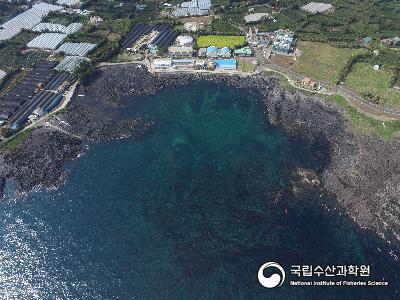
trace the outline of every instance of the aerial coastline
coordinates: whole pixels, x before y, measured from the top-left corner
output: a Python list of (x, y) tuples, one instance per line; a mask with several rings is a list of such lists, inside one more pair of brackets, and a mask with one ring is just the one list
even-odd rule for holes
[(400, 291), (400, 40), (400, 3), (396, 0), (377, 1), (339, 0), (318, 3), (305, 0), (176, 0), (171, 2), (118, 0), (11, 0), (0, 2), (0, 201), (0, 255), (2, 259), (0, 299), (72, 299), (251, 299), (255, 298), (298, 299), (342, 298), (397, 299)]
[[(341, 108), (323, 98), (307, 96), (297, 92), (293, 93), (286, 91), (277, 78), (258, 75), (245, 77), (202, 74), (151, 74), (141, 65), (102, 67), (85, 83), (78, 86), (67, 108), (49, 120), (55, 127), (43, 126), (36, 128), (12, 153), (2, 150), (1, 157), (3, 163), (0, 170), (2, 187), (8, 177), (19, 181), (21, 191), (26, 192), (38, 185), (46, 187), (54, 187), (65, 181), (63, 166), (65, 162), (76, 158), (85, 151), (85, 145), (95, 142), (104, 142), (122, 138), (144, 139), (157, 124), (138, 115), (132, 119), (120, 118), (124, 105), (121, 100), (123, 96), (156, 95), (160, 90), (175, 88), (203, 82), (254, 92), (261, 97), (262, 109), (268, 122), (283, 129), (292, 136), (307, 141), (310, 147), (318, 146), (324, 148), (328, 152), (319, 154), (327, 160), (327, 169), (317, 171), (317, 176), (326, 190), (337, 197), (339, 207), (361, 227), (372, 230), (383, 238), (397, 242), (395, 221), (384, 209), (393, 209), (393, 203), (398, 195), (396, 172), (400, 155), (398, 148), (399, 142), (396, 138), (390, 141), (383, 141), (375, 135), (354, 133)], [(54, 129), (64, 123), (69, 125), (62, 127), (70, 134)], [(361, 181), (365, 189), (358, 188)]]

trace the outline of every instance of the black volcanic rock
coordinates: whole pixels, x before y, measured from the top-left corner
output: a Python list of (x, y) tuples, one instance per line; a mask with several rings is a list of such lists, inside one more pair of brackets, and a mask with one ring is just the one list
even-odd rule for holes
[[(373, 135), (354, 134), (349, 123), (339, 107), (322, 99), (285, 91), (277, 78), (258, 76), (217, 76), (210, 74), (151, 74), (141, 65), (102, 67), (88, 84), (80, 85), (67, 110), (59, 117), (69, 123), (69, 130), (89, 142), (108, 141), (116, 138), (127, 137), (142, 138), (156, 125), (139, 115), (131, 119), (121, 119), (120, 112), (124, 109), (121, 98), (128, 95), (152, 95), (163, 89), (181, 87), (195, 82), (220, 83), (229, 88), (237, 88), (256, 92), (261, 101), (266, 120), (270, 123), (281, 128), (291, 136), (305, 140), (313, 147), (324, 149), (326, 158), (325, 169), (317, 171), (312, 177), (318, 176), (322, 187), (337, 197), (338, 203), (349, 216), (360, 226), (372, 229), (387, 239), (398, 240), (400, 236), (400, 229), (397, 219), (400, 214), (400, 144), (398, 140), (386, 142)], [(62, 167), (65, 162), (76, 157), (82, 149), (82, 141), (47, 128), (35, 129), (32, 134), (15, 153), (0, 155), (0, 185), (4, 185), (4, 178), (12, 177), (20, 181), (22, 190), (28, 190), (38, 183), (47, 186), (56, 185), (63, 181)]]

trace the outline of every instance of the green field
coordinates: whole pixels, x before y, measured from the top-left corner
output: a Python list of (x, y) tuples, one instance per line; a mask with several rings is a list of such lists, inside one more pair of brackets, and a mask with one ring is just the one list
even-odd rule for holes
[(398, 137), (400, 132), (400, 121), (388, 121), (384, 122), (382, 121), (376, 120), (361, 113), (357, 111), (354, 107), (350, 106), (346, 100), (342, 96), (334, 95), (327, 98), (339, 105), (345, 110), (346, 116), (351, 123), (353, 128), (356, 132), (365, 133), (374, 133), (380, 137), (385, 140), (390, 140), (391, 138)]
[(254, 72), (257, 66), (250, 60), (248, 59), (240, 59), (236, 62), (238, 62), (238, 65), (237, 70), (242, 72), (249, 73)]
[(325, 43), (302, 41), (298, 41), (297, 47), (302, 51), (302, 55), (297, 60), (294, 66), (294, 70), (299, 73), (309, 76), (315, 79), (328, 81), (334, 83), (338, 80), (339, 73), (345, 66), (347, 62), (352, 56), (366, 51), (361, 49), (337, 48)]
[(23, 131), (16, 134), (9, 140), (3, 145), (3, 149), (9, 152), (11, 152), (17, 149), (22, 142), (30, 135), (33, 130), (34, 129), (27, 129)]
[(224, 47), (228, 47), (232, 49), (234, 49), (245, 45), (246, 41), (245, 37), (243, 36), (233, 36), (213, 35), (209, 35), (205, 36), (200, 36), (197, 41), (197, 45), (201, 48), (203, 47), (214, 46), (221, 48)]
[(373, 102), (390, 106), (400, 107), (400, 91), (391, 88), (390, 84), (390, 80), (393, 76), (393, 72), (387, 68), (383, 68), (379, 70), (373, 70), (373, 65), (365, 62), (360, 62), (353, 65), (351, 72), (346, 76), (345, 84)]

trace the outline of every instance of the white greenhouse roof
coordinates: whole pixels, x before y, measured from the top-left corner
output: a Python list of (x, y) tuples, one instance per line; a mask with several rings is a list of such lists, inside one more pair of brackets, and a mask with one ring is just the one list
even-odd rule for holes
[(303, 6), (302, 9), (303, 10), (304, 10), (311, 13), (321, 13), (329, 11), (332, 7), (332, 5), (331, 4), (321, 3), (316, 3), (312, 2), (308, 4)]
[(5, 72), (1, 70), (0, 71), (0, 81), (6, 76), (6, 72)]
[(32, 30), (32, 31), (37, 32), (54, 32), (65, 33), (66, 29), (66, 26), (60, 24), (46, 23), (39, 23), (39, 24), (35, 26)]
[(90, 61), (88, 58), (76, 56), (67, 56), (54, 68), (59, 71), (63, 71), (74, 72), (79, 65), (84, 61)]
[(245, 16), (244, 18), (247, 23), (252, 22), (256, 22), (260, 21), (263, 17), (267, 17), (270, 15), (267, 13), (253, 13), (255, 14), (250, 14)]
[(211, 7), (211, 0), (193, 0), (189, 2), (183, 2), (180, 6), (183, 8), (194, 8), (205, 9), (209, 10)]
[(67, 6), (71, 7), (72, 6), (76, 6), (74, 5), (80, 4), (81, 1), (79, 0), (57, 0), (57, 2), (56, 3), (60, 5)]
[(180, 8), (178, 8), (173, 11), (173, 15), (176, 17), (197, 16), (199, 16), (208, 15), (211, 8), (211, 0), (194, 0), (187, 2), (183, 2), (180, 6)]
[(0, 26), (0, 41), (8, 40), (14, 37), (20, 33), (24, 29), (31, 29), (41, 22), (44, 17), (47, 16), (50, 11), (55, 11), (62, 10), (62, 7), (45, 3), (37, 3), (30, 9), (16, 16), (10, 20), (1, 25)]
[(172, 14), (176, 17), (180, 17), (197, 16), (204, 16), (209, 14), (209, 10), (205, 10), (197, 8), (179, 8), (175, 10), (174, 10)]
[(72, 34), (78, 32), (83, 26), (83, 24), (81, 23), (72, 23), (68, 26), (67, 27), (65, 33), (68, 34)]
[(27, 47), (32, 48), (44, 49), (48, 49), (52, 50), (56, 49), (58, 45), (62, 42), (67, 35), (66, 34), (54, 33), (42, 33), (42, 34), (38, 36), (31, 41), (27, 44)]
[(75, 33), (80, 30), (83, 26), (82, 23), (73, 23), (68, 26), (60, 25), (62, 24), (46, 23), (39, 23), (39, 24), (35, 26), (32, 30), (32, 31), (37, 32), (55, 32), (69, 34)]
[(32, 7), (32, 9), (37, 9), (42, 11), (46, 13), (48, 13), (54, 11), (59, 11), (63, 9), (63, 7), (46, 3), (42, 2), (40, 3), (34, 4)]
[(64, 53), (68, 55), (79, 56), (85, 56), (97, 46), (96, 44), (86, 43), (64, 43), (55, 51), (58, 53)]

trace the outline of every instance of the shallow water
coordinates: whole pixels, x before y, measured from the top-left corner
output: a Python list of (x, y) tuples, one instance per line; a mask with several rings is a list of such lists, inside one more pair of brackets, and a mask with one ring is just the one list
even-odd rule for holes
[[(21, 199), (14, 199), (12, 193), (15, 187), (9, 186), (0, 210), (0, 298), (19, 299), (290, 299), (335, 299), (348, 296), (352, 299), (397, 299), (399, 264), (387, 253), (390, 249), (372, 235), (360, 231), (335, 208), (335, 198), (320, 191), (307, 192), (298, 197), (292, 196), (293, 172), (297, 166), (321, 172), (329, 161), (327, 145), (321, 139), (311, 145), (298, 137), (289, 137), (277, 128), (265, 123), (257, 95), (243, 91), (229, 90), (221, 86), (197, 85), (177, 90), (165, 91), (156, 96), (124, 99), (126, 107), (120, 117), (141, 113), (158, 122), (155, 132), (141, 141), (126, 140), (92, 146), (84, 157), (67, 165), (70, 175), (67, 184), (56, 191), (36, 191)], [(371, 279), (389, 280), (390, 288), (291, 287), (288, 281), (295, 278), (289, 274), (290, 266), (298, 264), (317, 265), (364, 264), (371, 265)], [(278, 261), (287, 271), (287, 280), (280, 288), (270, 290), (261, 286), (257, 279), (258, 268), (266, 261)]]

